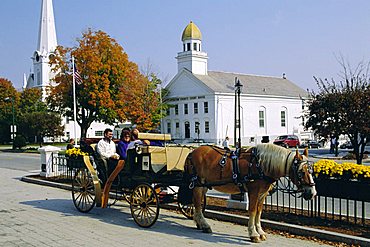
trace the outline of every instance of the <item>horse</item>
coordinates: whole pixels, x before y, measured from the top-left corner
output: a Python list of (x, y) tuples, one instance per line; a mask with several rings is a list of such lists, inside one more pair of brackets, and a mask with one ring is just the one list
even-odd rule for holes
[(228, 194), (238, 194), (242, 192), (248, 192), (249, 205), (248, 209), (249, 213), (248, 230), (250, 238), (252, 242), (259, 242), (267, 239), (266, 233), (263, 231), (260, 220), (265, 199), (274, 184), (280, 177), (289, 176), (290, 180), (295, 184), (305, 200), (310, 200), (314, 198), (316, 194), (315, 184), (312, 175), (312, 166), (308, 161), (308, 149), (305, 149), (302, 155), (296, 150), (295, 152), (285, 148), (272, 144), (260, 144), (255, 147), (247, 149), (240, 149), (234, 152), (229, 150), (225, 150), (216, 146), (201, 146), (195, 149), (189, 156), (185, 164), (185, 171), (190, 177), (189, 189), (193, 189), (192, 195), (192, 199), (194, 206), (194, 214), (193, 218), (198, 228), (207, 233), (212, 233), (211, 227), (206, 221), (202, 212), (202, 199), (209, 188)]

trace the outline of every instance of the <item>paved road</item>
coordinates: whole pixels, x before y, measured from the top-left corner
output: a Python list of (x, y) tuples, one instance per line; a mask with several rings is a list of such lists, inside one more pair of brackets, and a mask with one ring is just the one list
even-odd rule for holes
[(21, 153), (1, 152), (0, 150), (0, 168), (7, 168), (15, 170), (30, 171), (28, 172), (38, 171), (39, 173), (41, 167), (40, 162), (40, 154), (26, 153)]
[[(121, 204), (108, 209), (95, 208), (88, 214), (79, 213), (74, 207), (71, 199), (70, 192), (54, 188), (25, 183), (20, 181), (20, 177), (28, 173), (23, 171), (0, 168), (0, 185), (2, 189), (0, 205), (0, 246), (127, 246), (172, 246), (236, 246), (312, 246), (322, 246), (320, 244), (310, 241), (288, 238), (270, 234), (268, 240), (260, 244), (252, 244), (247, 237), (246, 227), (218, 221), (209, 220), (214, 232), (213, 234), (205, 234), (195, 229), (193, 222), (178, 214), (162, 209), (159, 218), (155, 225), (149, 229), (142, 229), (134, 223), (127, 204)], [(4, 166), (4, 156), (0, 156)]]

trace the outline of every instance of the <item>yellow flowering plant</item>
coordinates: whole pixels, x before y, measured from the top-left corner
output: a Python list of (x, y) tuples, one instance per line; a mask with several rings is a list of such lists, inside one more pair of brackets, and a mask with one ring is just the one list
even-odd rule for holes
[(84, 156), (88, 155), (88, 153), (82, 152), (81, 149), (77, 148), (74, 148), (66, 150), (66, 153), (65, 153), (67, 157), (76, 158), (78, 158), (80, 156)]
[(360, 165), (346, 162), (341, 164), (335, 163), (337, 162), (330, 160), (324, 159), (320, 160), (313, 165), (314, 171), (314, 176), (318, 178), (328, 178), (347, 179), (345, 180), (354, 179), (370, 182), (370, 166)]

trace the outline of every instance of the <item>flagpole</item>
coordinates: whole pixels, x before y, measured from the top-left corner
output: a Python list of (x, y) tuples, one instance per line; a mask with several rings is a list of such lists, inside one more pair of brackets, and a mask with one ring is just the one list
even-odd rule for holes
[(76, 125), (77, 121), (76, 102), (76, 94), (75, 77), (75, 71), (74, 56), (72, 56), (72, 69), (73, 87), (73, 99), (74, 117), (74, 130), (75, 146), (77, 146), (77, 129)]

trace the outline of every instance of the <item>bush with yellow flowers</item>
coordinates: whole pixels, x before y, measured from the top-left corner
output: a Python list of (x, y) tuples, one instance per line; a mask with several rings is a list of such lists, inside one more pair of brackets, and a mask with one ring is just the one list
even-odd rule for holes
[(370, 182), (370, 166), (360, 165), (352, 163), (345, 163), (339, 164), (334, 161), (330, 160), (322, 159), (324, 160), (320, 160), (313, 165), (314, 171), (314, 176), (317, 178), (332, 178), (348, 180), (354, 180), (354, 179), (362, 181)]
[(88, 153), (82, 152), (81, 149), (77, 148), (74, 148), (66, 150), (66, 153), (65, 153), (67, 157), (78, 159), (76, 158), (84, 156), (88, 155)]

